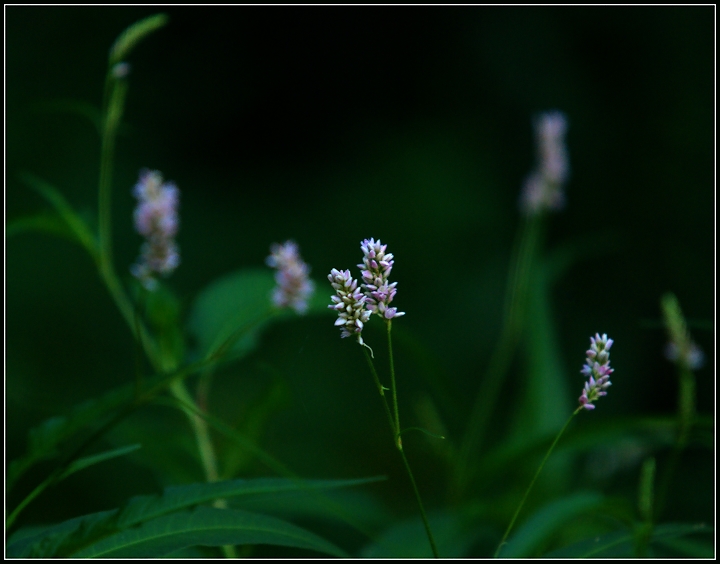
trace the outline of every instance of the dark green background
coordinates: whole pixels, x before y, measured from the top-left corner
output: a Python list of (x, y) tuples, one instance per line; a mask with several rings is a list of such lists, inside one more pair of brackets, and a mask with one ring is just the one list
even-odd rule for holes
[[(396, 257), (397, 306), (408, 314), (398, 322), (434, 356), (447, 398), (437, 398), (451, 439), (459, 437), (500, 328), (500, 313), (512, 242), (520, 221), (517, 202), (522, 181), (536, 163), (531, 119), (539, 112), (556, 108), (568, 114), (571, 176), (566, 209), (550, 218), (546, 249), (576, 246), (569, 268), (552, 290), (554, 317), (569, 388), (568, 414), (583, 384), (579, 374), (590, 334), (606, 332), (615, 340), (613, 388), (590, 417), (672, 414), (677, 383), (672, 365), (664, 359), (659, 299), (666, 290), (675, 292), (708, 361), (698, 373), (699, 410), (714, 414), (713, 336), (714, 300), (714, 7), (552, 8), (504, 7), (326, 8), (166, 8), (170, 24), (141, 43), (129, 58), (132, 67), (124, 130), (118, 142), (114, 186), (115, 264), (122, 274), (136, 258), (140, 238), (132, 231), (132, 188), (142, 167), (160, 170), (181, 189), (181, 265), (169, 283), (186, 305), (214, 278), (246, 266), (262, 266), (270, 244), (294, 237), (322, 293), (332, 293), (324, 277), (331, 268), (353, 268), (360, 260), (360, 240), (379, 237)], [(28, 427), (134, 377), (136, 353), (130, 336), (83, 250), (65, 240), (30, 233), (6, 241), (6, 459), (22, 454)], [(15, 177), (28, 170), (58, 187), (78, 210), (92, 212), (96, 208), (99, 140), (90, 122), (72, 114), (50, 111), (47, 102), (73, 99), (100, 106), (108, 49), (122, 29), (157, 10), (139, 7), (6, 7), (6, 197), (8, 221), (48, 206)], [(288, 389), (290, 399), (266, 428), (261, 444), (304, 477), (344, 477), (378, 474), (404, 479), (361, 356), (326, 318), (298, 320), (271, 330), (253, 357), (223, 373), (217, 384), (216, 409), (229, 421), (240, 419), (247, 403), (268, 385), (268, 363)], [(48, 494), (54, 509), (30, 507), (23, 517), (29, 522), (62, 518), (113, 506), (132, 494), (158, 488), (142, 468), (127, 462), (95, 469)], [(711, 519), (712, 462), (698, 455), (677, 516)], [(414, 408), (433, 388), (420, 378), (411, 351), (398, 350), (401, 412), (409, 425), (417, 422)], [(417, 472), (431, 507), (442, 504), (442, 469), (421, 437), (408, 442), (426, 461)], [(378, 487), (412, 512), (408, 490)], [(381, 331), (369, 328), (366, 341), (382, 344)], [(199, 468), (190, 468), (176, 479), (200, 478)]]

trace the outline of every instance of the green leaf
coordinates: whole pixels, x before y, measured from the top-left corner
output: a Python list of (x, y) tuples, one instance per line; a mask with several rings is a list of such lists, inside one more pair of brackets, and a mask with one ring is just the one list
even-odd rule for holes
[(86, 539), (96, 539), (115, 532), (114, 523), (118, 508), (107, 511), (85, 515), (62, 522), (58, 524), (43, 528), (35, 534), (29, 534), (20, 531), (12, 536), (7, 545), (6, 556), (14, 558), (26, 558), (30, 557), (47, 558), (61, 554), (64, 548), (74, 549), (81, 546)]
[(280, 545), (308, 549), (339, 557), (347, 556), (342, 550), (313, 533), (279, 519), (232, 509), (219, 509), (203, 506), (191, 511), (181, 511), (146, 522), (139, 527), (119, 532), (69, 556), (75, 557), (130, 558), (160, 557), (190, 546), (216, 546), (246, 544), (261, 544)]
[(11, 237), (26, 232), (31, 232), (36, 231), (64, 237), (76, 242), (79, 242), (74, 232), (69, 228), (66, 222), (55, 213), (45, 212), (16, 218), (6, 223), (6, 237)]
[[(433, 554), (428, 539), (426, 531), (421, 519), (417, 517), (394, 525), (385, 531), (375, 540), (364, 548), (361, 553), (362, 558), (432, 558)], [(461, 558), (466, 556), (469, 551), (479, 538), (488, 534), (492, 534), (492, 530), (479, 531), (476, 526), (472, 526), (457, 515), (448, 513), (428, 514), (428, 520), (441, 558)]]
[[(226, 354), (231, 358), (237, 359), (247, 354), (257, 346), (259, 335), (270, 322), (296, 317), (292, 310), (279, 310), (272, 305), (271, 296), (275, 283), (273, 272), (269, 269), (245, 269), (229, 274), (214, 281), (198, 295), (191, 308), (188, 320), (188, 331), (196, 338), (198, 355), (203, 359), (212, 354)], [(328, 300), (316, 294), (309, 302), (308, 314), (328, 313)]]
[(110, 55), (109, 62), (111, 66), (123, 60), (132, 50), (140, 40), (163, 26), (167, 23), (168, 18), (166, 14), (157, 14), (143, 19), (133, 24), (123, 31), (117, 39), (110, 51)]
[[(635, 544), (635, 534), (629, 530), (622, 530), (586, 539), (543, 555), (543, 558), (590, 558), (633, 557)], [(656, 552), (664, 546), (672, 545), (672, 541), (682, 537), (686, 538), (691, 535), (702, 534), (713, 534), (714, 528), (702, 523), (696, 524), (677, 523), (657, 525), (653, 530), (649, 547), (652, 552)]]
[(78, 459), (72, 462), (68, 467), (60, 476), (57, 480), (61, 480), (71, 475), (76, 472), (88, 467), (110, 459), (125, 455), (135, 451), (141, 448), (141, 444), (134, 444), (89, 456)]
[(333, 489), (354, 486), (375, 482), (385, 478), (379, 477), (344, 480), (297, 480), (282, 478), (264, 478), (249, 480), (232, 480), (210, 483), (200, 483), (166, 488), (161, 496), (143, 496), (132, 498), (121, 512), (117, 525), (122, 528), (128, 527), (149, 519), (180, 509), (211, 501), (215, 499), (242, 496), (251, 496), (255, 499), (266, 498), (285, 492), (303, 492)]
[[(33, 534), (14, 535), (12, 541), (8, 546), (7, 555), (15, 557), (64, 557), (88, 550), (94, 545), (98, 545), (127, 531), (136, 531), (139, 525), (177, 514), (176, 512), (221, 498), (228, 499), (243, 496), (256, 502), (275, 498), (280, 495), (292, 492), (306, 493), (361, 485), (385, 479), (381, 477), (339, 480), (310, 480), (271, 478), (192, 484), (166, 488), (162, 495), (133, 497), (123, 508), (78, 517), (41, 530)], [(214, 546), (213, 542), (207, 541), (184, 544), (177, 539), (172, 539), (173, 546), (167, 552), (198, 544)], [(207, 539), (215, 538), (213, 534), (226, 534), (221, 531), (203, 532)], [(253, 542), (229, 540), (218, 545), (249, 543)], [(153, 556), (165, 554), (151, 552)], [(117, 540), (112, 542), (123, 543), (127, 541)]]
[(190, 333), (196, 338), (200, 357), (205, 358), (225, 345), (227, 355), (237, 358), (249, 352), (256, 346), (258, 334), (267, 323), (273, 312), (271, 307), (270, 296), (274, 283), (273, 274), (268, 270), (244, 270), (223, 277), (213, 282), (198, 295), (190, 310), (188, 325)]
[(554, 501), (546, 505), (537, 511), (519, 527), (502, 549), (500, 555), (504, 558), (526, 558), (536, 556), (535, 552), (542, 543), (556, 532), (562, 525), (584, 513), (594, 510), (601, 506), (603, 499), (600, 494), (592, 492), (580, 492)]
[(20, 173), (20, 179), (32, 188), (39, 192), (57, 211), (75, 237), (88, 251), (95, 260), (99, 253), (97, 240), (85, 221), (75, 212), (59, 190), (46, 182), (28, 173)]
[(61, 444), (92, 424), (97, 424), (109, 412), (132, 400), (133, 387), (126, 385), (112, 390), (99, 398), (85, 402), (72, 409), (67, 416), (61, 416), (50, 418), (28, 432), (28, 449), (25, 455), (11, 462), (8, 467), (6, 479), (6, 489), (11, 489), (21, 475), (39, 461), (53, 458), (59, 454), (58, 448)]
[[(124, 407), (133, 408), (136, 391), (135, 385), (127, 384), (111, 390), (99, 398), (85, 402), (73, 408), (66, 416), (54, 417), (45, 421), (38, 426), (30, 430), (28, 438), (28, 449), (25, 455), (11, 462), (8, 466), (6, 481), (6, 488), (10, 489), (27, 470), (40, 461), (53, 458), (59, 455), (59, 448), (61, 444), (75, 437), (81, 432), (90, 428), (96, 429), (107, 422), (110, 414)], [(167, 387), (174, 379), (187, 376), (203, 368), (202, 364), (188, 365), (176, 373), (155, 375), (143, 382), (143, 393), (148, 394), (143, 401), (146, 401)]]
[(100, 109), (87, 102), (70, 99), (56, 99), (54, 100), (47, 100), (35, 102), (30, 105), (30, 109), (37, 112), (50, 113), (65, 113), (74, 114), (88, 120), (93, 126), (100, 136), (102, 133), (102, 113)]

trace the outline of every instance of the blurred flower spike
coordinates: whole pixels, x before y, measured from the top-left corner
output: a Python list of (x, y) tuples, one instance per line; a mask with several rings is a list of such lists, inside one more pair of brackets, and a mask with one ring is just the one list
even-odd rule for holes
[(596, 333), (595, 337), (591, 337), (591, 347), (586, 353), (587, 356), (585, 365), (580, 372), (589, 379), (585, 384), (582, 394), (579, 399), (580, 405), (586, 409), (591, 410), (595, 408), (592, 402), (596, 401), (598, 398), (607, 394), (606, 389), (612, 384), (609, 380), (611, 374), (614, 370), (610, 368), (609, 351), (614, 341), (608, 338), (606, 334), (600, 335)]
[(328, 278), (336, 294), (330, 297), (333, 303), (327, 307), (338, 311), (338, 318), (334, 325), (341, 328), (341, 339), (355, 335), (361, 345), (365, 345), (361, 335), (364, 325), (370, 317), (371, 311), (365, 307), (367, 298), (359, 289), (357, 280), (353, 279), (349, 270), (341, 271), (332, 268)]
[(164, 183), (161, 172), (145, 169), (141, 171), (138, 183), (134, 186), (133, 195), (139, 200), (134, 213), (135, 229), (147, 239), (143, 244), (138, 262), (131, 267), (132, 274), (139, 279), (148, 290), (154, 290), (157, 286), (155, 275), (169, 276), (180, 263), (179, 251), (174, 239), (179, 227), (178, 212), (179, 192), (175, 184), (168, 182)]
[(310, 267), (300, 258), (297, 244), (290, 240), (282, 244), (273, 244), (270, 249), (271, 253), (266, 260), (267, 265), (277, 270), (275, 277), (277, 285), (273, 292), (272, 299), (275, 306), (280, 308), (289, 307), (293, 309), (299, 314), (304, 314), (308, 308), (308, 301), (314, 291), (314, 283), (309, 278)]
[(661, 301), (666, 328), (670, 339), (665, 348), (665, 356), (670, 360), (690, 370), (697, 370), (704, 364), (704, 354), (697, 344), (692, 340), (677, 299), (674, 294), (669, 293), (664, 295)]
[(382, 245), (381, 241), (372, 238), (364, 240), (361, 244), (361, 248), (364, 254), (363, 263), (357, 265), (361, 270), (363, 292), (366, 297), (367, 309), (387, 320), (405, 315), (405, 312), (398, 312), (396, 307), (389, 307), (396, 294), (397, 281), (389, 284), (388, 279), (394, 263), (393, 253), (386, 253), (386, 245)]
[(542, 113), (535, 121), (535, 129), (538, 154), (538, 167), (526, 178), (520, 198), (520, 207), (525, 214), (531, 216), (546, 210), (559, 210), (564, 207), (565, 199), (563, 188), (569, 174), (569, 168), (567, 152), (564, 139), (567, 128), (567, 120), (564, 114), (558, 111)]

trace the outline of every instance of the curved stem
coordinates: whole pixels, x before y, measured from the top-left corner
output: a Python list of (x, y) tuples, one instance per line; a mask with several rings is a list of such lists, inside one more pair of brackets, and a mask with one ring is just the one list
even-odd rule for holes
[(501, 550), (504, 545), (509, 534), (512, 529), (517, 518), (527, 498), (542, 470), (559, 440), (571, 421), (584, 407), (579, 406), (568, 419), (557, 435), (544, 457), (524, 495), (511, 520), (495, 552), (493, 557), (496, 558), (499, 556)]

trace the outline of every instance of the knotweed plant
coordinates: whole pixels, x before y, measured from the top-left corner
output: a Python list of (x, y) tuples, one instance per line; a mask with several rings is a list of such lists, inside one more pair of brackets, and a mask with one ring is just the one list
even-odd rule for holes
[(614, 370), (610, 367), (609, 351), (613, 343), (613, 339), (608, 339), (606, 334), (600, 336), (597, 332), (595, 337), (590, 337), (591, 347), (586, 352), (586, 363), (580, 371), (587, 379), (579, 399), (579, 405), (568, 419), (555, 438), (545, 455), (529, 485), (508, 526), (493, 556), (498, 557), (517, 518), (527, 498), (542, 470), (561, 437), (574, 417), (584, 409), (589, 410), (595, 409), (594, 402), (601, 397), (607, 395), (607, 389), (611, 384), (609, 377)]
[[(400, 453), (414, 491), (428, 539), (435, 559), (439, 557), (438, 551), (414, 477), (403, 449), (397, 397), (397, 391), (391, 334), (392, 320), (406, 314), (390, 306), (397, 292), (397, 282), (389, 283), (389, 278), (394, 262), (393, 254), (386, 252), (387, 245), (383, 245), (379, 239), (370, 238), (362, 241), (360, 246), (363, 253), (363, 262), (357, 265), (361, 272), (362, 284), (358, 288), (358, 281), (353, 278), (349, 270), (341, 271), (333, 268), (328, 277), (335, 294), (331, 298), (332, 303), (327, 307), (338, 312), (338, 317), (335, 323), (341, 330), (341, 338), (356, 336), (358, 343), (362, 345), (372, 375), (385, 409), (396, 447)], [(372, 350), (363, 340), (361, 334), (372, 313), (385, 321), (387, 333), (391, 387), (387, 388), (382, 385), (373, 362)], [(390, 390), (392, 395), (392, 414), (387, 402), (385, 390)]]

